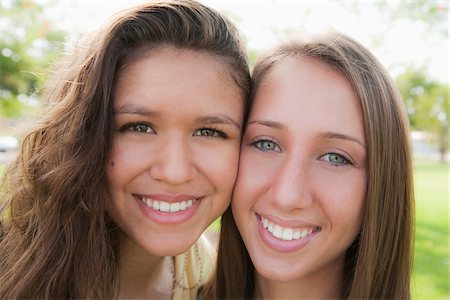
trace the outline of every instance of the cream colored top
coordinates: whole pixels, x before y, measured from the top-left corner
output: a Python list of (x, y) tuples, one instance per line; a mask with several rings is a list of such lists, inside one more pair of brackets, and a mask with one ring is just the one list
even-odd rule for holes
[(191, 299), (193, 300), (197, 299), (197, 293), (199, 288), (209, 280), (213, 273), (216, 261), (216, 250), (203, 234), (199, 239), (189, 250), (182, 254), (175, 257), (174, 270), (176, 281), (172, 299), (177, 300), (187, 300)]

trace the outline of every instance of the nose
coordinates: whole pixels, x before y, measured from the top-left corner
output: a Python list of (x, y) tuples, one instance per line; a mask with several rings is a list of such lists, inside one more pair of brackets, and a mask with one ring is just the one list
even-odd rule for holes
[(150, 169), (150, 174), (152, 178), (158, 181), (162, 181), (168, 184), (175, 185), (183, 184), (192, 180), (196, 171), (193, 162), (193, 155), (187, 141), (180, 137), (175, 136), (167, 139), (163, 142), (162, 147), (158, 148), (158, 153), (152, 153), (148, 155), (154, 155), (153, 163)]
[(287, 157), (279, 170), (278, 174), (274, 177), (274, 181), (270, 189), (270, 198), (274, 205), (275, 206), (282, 211), (291, 211), (297, 209), (303, 209), (312, 205), (313, 201), (312, 188), (309, 173), (309, 169), (308, 164), (298, 156)]

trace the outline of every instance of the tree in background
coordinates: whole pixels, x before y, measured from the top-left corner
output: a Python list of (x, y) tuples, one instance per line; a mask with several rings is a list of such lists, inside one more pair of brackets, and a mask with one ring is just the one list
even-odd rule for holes
[(410, 121), (411, 128), (415, 130), (426, 131), (432, 134), (432, 141), (437, 144), (441, 156), (441, 160), (445, 161), (445, 156), (449, 148), (450, 141), (448, 129), (449, 105), (449, 86), (431, 79), (427, 76), (424, 69), (418, 69), (410, 68), (397, 78), (397, 84), (405, 103)]
[[(410, 121), (411, 128), (414, 130), (427, 131), (431, 136), (431, 142), (438, 146), (441, 161), (445, 161), (445, 156), (449, 149), (449, 133), (448, 128), (449, 106), (449, 88), (448, 83), (440, 82), (439, 78), (435, 79), (430, 78), (426, 65), (412, 67), (409, 65), (402, 74), (397, 77), (396, 81), (406, 105)], [(390, 19), (389, 23), (393, 23), (402, 18), (420, 22), (426, 29), (423, 37), (424, 43), (428, 43), (428, 47), (433, 47), (431, 36), (433, 36), (437, 39), (444, 39), (448, 41), (449, 37), (448, 24), (448, 13), (449, 5), (447, 1), (438, 1), (416, 0), (418, 1), (400, 2), (377, 2), (379, 8), (385, 10)]]
[[(449, 133), (448, 128), (449, 106), (449, 88), (448, 83), (441, 82), (438, 78), (433, 79), (429, 76), (427, 65), (418, 66), (416, 61), (405, 65), (405, 70), (397, 77), (396, 81), (406, 105), (411, 127), (414, 130), (424, 131), (430, 134), (432, 143), (438, 145), (441, 161), (445, 161), (445, 156), (449, 149)], [(423, 40), (429, 47), (433, 47), (433, 40), (449, 40), (448, 21), (449, 3), (446, 1), (438, 1), (418, 0), (405, 2), (399, 1), (380, 1), (375, 3), (378, 9), (385, 12), (386, 18), (386, 24), (388, 27), (395, 26), (395, 23), (402, 19), (407, 19), (414, 22), (419, 23), (425, 28), (421, 36)], [(411, 67), (412, 63), (416, 63), (415, 67)], [(381, 44), (384, 40), (380, 38)]]
[[(44, 83), (50, 62), (59, 54), (63, 47), (64, 33), (54, 29), (51, 22), (45, 17), (43, 6), (34, 1), (26, 0), (14, 0), (10, 1), (0, 1), (0, 117), (18, 117), (38, 104), (37, 100), (31, 96), (38, 94)], [(46, 7), (51, 4), (47, 2)]]

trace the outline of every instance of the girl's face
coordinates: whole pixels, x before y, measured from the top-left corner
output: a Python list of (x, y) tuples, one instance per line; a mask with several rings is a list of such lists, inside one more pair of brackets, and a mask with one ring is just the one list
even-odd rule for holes
[[(293, 58), (275, 65), (259, 86), (243, 140), (239, 173), (232, 202), (232, 210), (238, 227), (260, 279), (276, 281), (296, 281), (302, 279), (313, 279), (323, 283), (335, 274), (342, 274), (346, 249), (351, 245), (360, 230), (362, 210), (366, 188), (366, 152), (363, 122), (358, 100), (349, 83), (341, 73), (322, 62), (311, 58)], [(320, 284), (311, 288), (322, 288)]]
[(177, 255), (188, 249), (214, 220), (221, 215), (229, 204), (237, 173), (241, 130), (243, 119), (243, 96), (225, 66), (219, 59), (194, 51), (166, 48), (152, 51), (123, 70), (119, 76), (115, 92), (114, 108), (115, 114), (115, 134), (107, 171), (112, 197), (108, 210), (110, 215), (135, 245), (156, 256)]

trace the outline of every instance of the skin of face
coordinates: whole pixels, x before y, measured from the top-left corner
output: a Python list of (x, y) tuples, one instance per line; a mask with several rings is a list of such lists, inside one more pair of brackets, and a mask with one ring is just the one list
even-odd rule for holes
[(192, 246), (209, 224), (222, 214), (229, 204), (237, 173), (243, 112), (243, 98), (240, 90), (233, 80), (225, 64), (218, 58), (199, 52), (166, 47), (158, 50), (152, 50), (123, 70), (119, 75), (115, 92), (114, 108), (115, 114), (114, 142), (107, 168), (107, 175), (112, 197), (107, 209), (110, 216), (127, 236), (126, 247), (136, 257), (143, 253), (155, 256), (179, 255)]
[(292, 292), (301, 291), (314, 297), (324, 295), (337, 297), (344, 264), (345, 251), (355, 239), (360, 230), (363, 206), (366, 189), (366, 156), (364, 127), (358, 99), (346, 78), (337, 70), (314, 58), (300, 57), (287, 59), (275, 65), (265, 77), (258, 88), (243, 140), (238, 177), (232, 200), (232, 210), (238, 227), (256, 270), (257, 293), (266, 291), (273, 297), (281, 296), (276, 294), (277, 287), (292, 297)]

